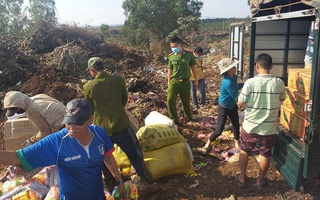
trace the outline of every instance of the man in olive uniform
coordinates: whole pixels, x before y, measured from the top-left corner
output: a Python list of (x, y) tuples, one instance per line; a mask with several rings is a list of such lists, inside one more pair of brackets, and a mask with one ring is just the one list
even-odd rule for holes
[[(108, 74), (104, 69), (103, 60), (99, 57), (93, 57), (88, 60), (88, 69), (90, 74), (94, 79), (88, 82), (83, 86), (84, 98), (90, 101), (93, 107), (93, 117), (94, 115), (93, 123), (103, 128), (109, 136), (113, 143), (117, 144), (126, 154), (133, 166), (144, 183), (151, 183), (151, 177), (144, 164), (143, 156), (140, 145), (135, 133), (131, 127), (130, 122), (124, 108), (127, 102), (128, 98), (127, 92), (124, 80), (121, 76)], [(107, 167), (104, 167), (104, 175), (107, 186), (112, 188), (115, 184), (114, 180), (110, 181), (111, 175)], [(138, 187), (142, 187), (140, 183)]]
[(168, 114), (171, 119), (173, 119), (176, 124), (179, 124), (176, 106), (176, 100), (178, 95), (179, 95), (183, 106), (185, 118), (190, 121), (192, 120), (192, 116), (190, 108), (190, 91), (191, 87), (190, 82), (190, 78), (191, 74), (190, 67), (193, 73), (195, 80), (194, 88), (198, 88), (198, 79), (195, 65), (196, 63), (195, 58), (192, 52), (187, 51), (182, 47), (182, 43), (180, 37), (173, 37), (170, 41), (170, 46), (173, 53), (171, 53), (168, 59), (168, 77), (167, 104)]

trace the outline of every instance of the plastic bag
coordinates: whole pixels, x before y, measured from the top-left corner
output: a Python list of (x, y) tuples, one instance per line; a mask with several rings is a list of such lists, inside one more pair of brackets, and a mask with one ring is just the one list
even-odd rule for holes
[(29, 191), (30, 199), (40, 200), (44, 198), (47, 194), (49, 192), (49, 188), (37, 181), (31, 181), (30, 183), (25, 186), (28, 190)]
[(27, 181), (22, 177), (21, 178), (17, 178), (10, 180), (5, 181), (2, 185), (2, 192), (5, 193), (9, 193), (7, 192), (11, 191), (18, 186), (22, 185), (22, 184)]
[[(127, 199), (134, 200), (138, 200), (139, 198), (138, 186), (135, 184), (129, 181), (128, 181), (124, 183), (124, 186), (127, 192)], [(118, 199), (120, 195), (118, 187), (117, 188), (116, 186), (115, 191), (114, 195), (113, 195), (116, 200)]]
[(46, 196), (44, 200), (59, 200), (60, 197), (59, 192), (59, 186), (57, 185), (53, 186), (52, 186)]

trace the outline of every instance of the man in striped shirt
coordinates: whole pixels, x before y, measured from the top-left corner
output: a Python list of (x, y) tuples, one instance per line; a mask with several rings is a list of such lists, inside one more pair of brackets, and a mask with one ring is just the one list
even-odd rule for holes
[(279, 78), (274, 77), (269, 73), (272, 68), (272, 58), (269, 54), (261, 53), (256, 60), (256, 70), (258, 74), (254, 77), (247, 80), (244, 85), (242, 90), (239, 96), (237, 105), (240, 106), (246, 104), (245, 116), (242, 129), (240, 136), (240, 156), (239, 160), (240, 168), (240, 174), (236, 174), (236, 182), (241, 187), (246, 187), (246, 168), (247, 168), (249, 152), (253, 150), (257, 145), (259, 148), (259, 153), (261, 156), (260, 167), (260, 171), (256, 181), (255, 186), (260, 189), (266, 184), (265, 176), (268, 170), (270, 162), (271, 150), (275, 144), (277, 133), (276, 126), (277, 128), (277, 118), (279, 110), (280, 102), (285, 99), (285, 86), (283, 81)]

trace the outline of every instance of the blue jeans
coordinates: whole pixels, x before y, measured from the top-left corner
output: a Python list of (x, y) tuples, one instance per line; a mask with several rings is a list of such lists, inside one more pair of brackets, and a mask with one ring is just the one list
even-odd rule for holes
[[(205, 103), (206, 92), (205, 89), (206, 85), (204, 77), (203, 79), (199, 79), (198, 82), (198, 88), (200, 95), (200, 104), (202, 107)], [(197, 90), (194, 89), (194, 81), (191, 81), (191, 94), (194, 107), (198, 107), (199, 106), (197, 98)]]

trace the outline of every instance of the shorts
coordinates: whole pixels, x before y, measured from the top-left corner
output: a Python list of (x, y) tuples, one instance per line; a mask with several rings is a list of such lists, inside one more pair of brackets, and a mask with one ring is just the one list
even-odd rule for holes
[(277, 134), (268, 135), (264, 136), (259, 135), (255, 133), (248, 133), (243, 129), (241, 130), (240, 139), (240, 149), (246, 152), (250, 152), (254, 150), (255, 147), (258, 147), (259, 154), (264, 157), (268, 157), (267, 158), (271, 156), (271, 149), (275, 146)]

